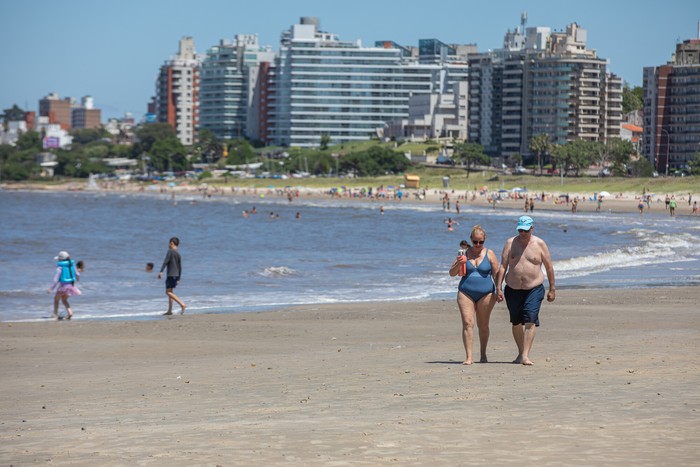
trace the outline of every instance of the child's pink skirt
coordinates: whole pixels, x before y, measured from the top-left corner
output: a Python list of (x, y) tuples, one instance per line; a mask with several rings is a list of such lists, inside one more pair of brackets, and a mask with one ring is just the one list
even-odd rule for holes
[(72, 284), (68, 283), (61, 283), (57, 289), (55, 293), (67, 296), (77, 296), (83, 294), (80, 290)]

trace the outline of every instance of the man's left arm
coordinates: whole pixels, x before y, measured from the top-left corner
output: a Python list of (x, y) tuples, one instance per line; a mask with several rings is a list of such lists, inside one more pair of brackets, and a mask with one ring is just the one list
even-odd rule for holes
[(547, 298), (548, 302), (554, 302), (556, 293), (555, 284), (555, 279), (554, 270), (549, 251), (546, 244), (543, 240), (541, 245), (542, 251), (542, 262), (544, 265), (548, 280), (549, 284), (549, 290), (547, 294)]

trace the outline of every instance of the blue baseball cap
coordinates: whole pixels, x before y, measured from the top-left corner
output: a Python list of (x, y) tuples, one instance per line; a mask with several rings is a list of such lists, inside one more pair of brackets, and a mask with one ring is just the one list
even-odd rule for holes
[(533, 225), (533, 220), (531, 217), (527, 216), (521, 216), (518, 221), (517, 230), (523, 230), (528, 231), (532, 229)]

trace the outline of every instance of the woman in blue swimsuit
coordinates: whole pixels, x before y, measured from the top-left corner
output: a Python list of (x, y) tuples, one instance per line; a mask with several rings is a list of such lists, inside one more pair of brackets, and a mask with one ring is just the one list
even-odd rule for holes
[(466, 263), (466, 275), (460, 280), (457, 299), (462, 321), (462, 336), (467, 358), (462, 364), (469, 365), (473, 363), (473, 341), (474, 319), (475, 315), (478, 328), (480, 344), (480, 362), (487, 363), (486, 350), (490, 332), (489, 325), (491, 312), (497, 301), (494, 279), (499, 267), (497, 256), (493, 251), (484, 247), (486, 235), (482, 227), (476, 224), (471, 233), (471, 241), (473, 246), (467, 249), (465, 255), (461, 255), (456, 258), (449, 272), (451, 277), (459, 274), (460, 266)]

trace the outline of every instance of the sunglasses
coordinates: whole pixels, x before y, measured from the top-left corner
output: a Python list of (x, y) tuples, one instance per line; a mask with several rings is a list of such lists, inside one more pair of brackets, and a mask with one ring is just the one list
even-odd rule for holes
[(472, 240), (472, 243), (475, 245), (480, 245), (484, 244), (485, 241), (483, 240)]
[(519, 233), (526, 232), (530, 232), (530, 230), (518, 229), (517, 229)]

